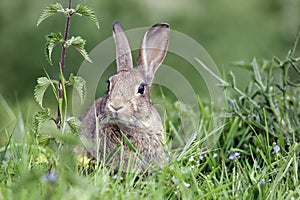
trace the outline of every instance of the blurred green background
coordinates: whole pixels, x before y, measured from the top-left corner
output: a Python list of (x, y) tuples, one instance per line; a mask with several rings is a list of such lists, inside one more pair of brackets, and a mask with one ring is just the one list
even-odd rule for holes
[[(274, 55), (281, 57), (285, 55), (293, 43), (300, 20), (300, 0), (294, 0), (216, 0), (212, 1), (208, 0), (87, 0), (83, 2), (93, 8), (98, 18), (101, 29), (97, 30), (93, 24), (84, 18), (76, 17), (71, 20), (71, 35), (80, 35), (87, 40), (86, 50), (90, 51), (100, 42), (111, 36), (112, 21), (118, 20), (126, 30), (133, 28), (149, 26), (161, 21), (168, 22), (173, 29), (186, 34), (198, 41), (208, 52), (221, 70), (231, 70), (243, 74), (243, 69), (235, 68), (229, 69), (230, 62), (242, 60), (250, 61), (253, 57), (270, 58)], [(66, 6), (68, 0), (2, 0), (0, 7), (0, 85), (0, 93), (7, 103), (12, 106), (26, 102), (33, 102), (33, 90), (36, 83), (36, 78), (44, 75), (43, 67), (48, 71), (50, 75), (55, 77), (57, 72), (55, 68), (48, 65), (44, 56), (44, 46), (45, 42), (44, 35), (51, 32), (63, 32), (65, 20), (63, 15), (52, 16), (37, 28), (35, 23), (43, 8), (56, 1)], [(76, 51), (69, 51), (67, 58), (67, 73), (76, 72), (83, 60)], [(0, 126), (3, 127), (3, 120), (8, 113), (1, 107)], [(54, 59), (58, 57), (61, 49), (57, 48), (54, 54)], [(239, 80), (243, 80), (248, 74), (239, 76)], [(82, 1), (74, 0), (74, 5)]]

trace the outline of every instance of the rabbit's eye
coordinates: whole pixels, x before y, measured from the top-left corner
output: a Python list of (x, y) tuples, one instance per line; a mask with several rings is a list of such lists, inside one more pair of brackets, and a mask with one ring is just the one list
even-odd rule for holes
[(138, 93), (143, 95), (144, 93), (145, 88), (145, 84), (144, 83), (140, 84), (140, 85), (138, 89)]
[(105, 93), (108, 93), (110, 89), (110, 82), (111, 81), (107, 80), (107, 92)]

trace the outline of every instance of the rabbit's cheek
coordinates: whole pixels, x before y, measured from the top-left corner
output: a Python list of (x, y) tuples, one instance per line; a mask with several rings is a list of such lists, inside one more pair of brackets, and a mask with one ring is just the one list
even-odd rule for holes
[(138, 108), (137, 103), (132, 103), (132, 107), (134, 112), (137, 112), (138, 110)]

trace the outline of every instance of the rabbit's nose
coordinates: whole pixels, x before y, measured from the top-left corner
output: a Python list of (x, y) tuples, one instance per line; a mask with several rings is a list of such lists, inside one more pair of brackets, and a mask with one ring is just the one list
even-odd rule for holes
[(115, 112), (118, 111), (123, 108), (123, 105), (117, 104), (113, 104), (115, 103), (111, 102), (108, 107), (109, 107), (110, 110)]

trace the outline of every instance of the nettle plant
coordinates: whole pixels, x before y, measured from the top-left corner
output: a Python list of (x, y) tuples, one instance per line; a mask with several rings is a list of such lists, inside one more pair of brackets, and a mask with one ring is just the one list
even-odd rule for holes
[[(46, 77), (41, 77), (37, 79), (37, 84), (34, 91), (34, 98), (42, 109), (35, 114), (33, 124), (33, 130), (35, 134), (39, 134), (40, 126), (46, 121), (50, 120), (54, 121), (58, 129), (65, 131), (67, 126), (69, 126), (71, 131), (77, 133), (79, 130), (80, 122), (76, 117), (68, 116), (68, 110), (67, 87), (72, 86), (78, 93), (82, 102), (84, 101), (86, 94), (86, 81), (81, 77), (75, 76), (71, 73), (67, 80), (65, 76), (66, 61), (65, 63), (67, 49), (71, 47), (75, 48), (83, 57), (86, 61), (92, 62), (85, 48), (86, 41), (80, 36), (69, 36), (70, 25), (71, 17), (76, 16), (84, 16), (91, 20), (99, 30), (99, 23), (93, 10), (87, 6), (79, 3), (75, 8), (72, 8), (72, 0), (68, 0), (68, 6), (66, 9), (59, 3), (52, 4), (44, 9), (37, 22), (37, 27), (46, 19), (55, 14), (64, 14), (66, 18), (64, 33), (51, 33), (46, 35), (46, 44), (45, 51), (46, 57), (50, 65), (55, 65), (57, 67), (59, 74), (59, 80), (51, 79), (45, 69)], [(50, 86), (58, 104), (57, 115), (53, 116), (49, 107), (44, 107), (43, 102), (45, 92)], [(55, 64), (52, 59), (52, 53), (55, 46), (61, 45), (61, 56), (59, 61)]]

